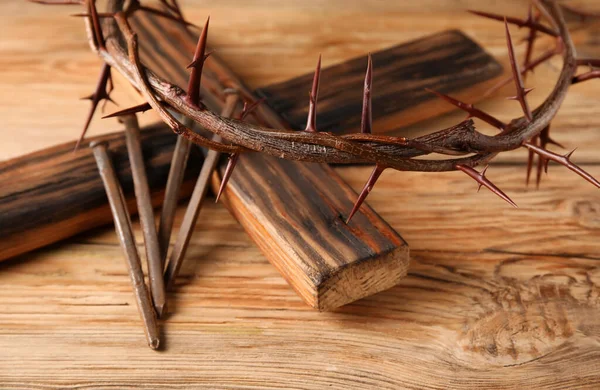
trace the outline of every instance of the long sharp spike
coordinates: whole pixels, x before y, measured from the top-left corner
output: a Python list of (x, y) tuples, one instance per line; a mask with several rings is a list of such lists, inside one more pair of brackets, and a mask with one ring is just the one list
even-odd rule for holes
[(240, 120), (244, 120), (247, 116), (254, 112), (258, 107), (261, 104), (267, 99), (263, 98), (260, 98), (262, 99), (257, 100), (252, 103), (248, 104), (249, 103), (245, 102), (244, 103), (243, 109), (239, 117)]
[[(538, 57), (534, 60), (530, 62), (528, 66), (524, 67), (521, 71), (521, 75), (525, 75), (527, 72), (532, 71), (536, 68), (541, 64), (547, 61), (551, 58), (558, 53), (558, 49), (553, 49), (546, 52)], [(512, 75), (501, 80), (485, 92), (484, 97), (489, 97), (503, 87), (509, 84), (513, 79)]]
[(474, 107), (474, 105), (465, 103), (454, 98), (439, 92), (426, 88), (427, 91), (432, 93), (438, 96), (438, 97), (463, 110), (469, 114), (469, 117), (473, 117), (478, 118), (491, 125), (501, 130), (505, 130), (507, 127), (507, 125), (496, 118)]
[(192, 62), (193, 66), (190, 74), (186, 99), (192, 106), (199, 106), (200, 102), (200, 89), (201, 77), (204, 61), (207, 57), (205, 56), (210, 16), (208, 17), (198, 41), (195, 53)]
[(76, 151), (78, 149), (85, 136), (98, 105), (101, 101), (106, 99), (110, 99), (107, 93), (107, 85), (110, 78), (110, 67), (108, 64), (104, 64), (101, 71), (100, 76), (95, 92), (87, 98), (91, 99), (92, 104), (85, 123), (81, 134), (76, 144), (75, 149)]
[[(540, 187), (542, 175), (542, 170), (543, 172), (544, 164), (547, 168), (548, 160), (543, 158), (542, 156), (538, 155), (538, 162), (536, 176), (536, 189), (539, 189)], [(546, 172), (547, 174), (547, 170), (546, 168)]]
[(238, 161), (239, 157), (239, 153), (233, 153), (229, 158), (228, 163), (223, 176), (216, 198), (215, 202), (216, 204), (219, 200), (229, 180)]
[(574, 172), (598, 188), (600, 188), (600, 182), (587, 172), (579, 167), (579, 166), (571, 162), (570, 158), (574, 152), (574, 150), (569, 153), (565, 155), (560, 155), (547, 150), (537, 146), (530, 143), (525, 143), (524, 146), (533, 151), (544, 158), (544, 159), (554, 161), (566, 167), (570, 170)]
[[(535, 155), (534, 151), (529, 150), (528, 157), (527, 171), (526, 178), (526, 186), (528, 186), (530, 182), (531, 172), (532, 172)], [(531, 141), (531, 143), (536, 144), (537, 144), (539, 136), (535, 136)]]
[(306, 128), (305, 127), (305, 131), (310, 132), (317, 132), (316, 121), (316, 109), (318, 98), (319, 87), (320, 83), (321, 61), (322, 58), (320, 54), (318, 61), (315, 71), (313, 79), (312, 88), (309, 97), (309, 109)]
[(507, 44), (510, 62), (517, 93), (514, 99), (519, 101), (525, 116), (529, 122), (533, 119), (531, 110), (528, 103), (526, 99), (526, 95), (532, 90), (530, 89), (525, 89), (518, 63), (517, 63), (511, 36), (507, 21), (505, 19), (505, 25)]
[(540, 146), (545, 149), (548, 144), (552, 144), (559, 147), (564, 149), (563, 145), (557, 142), (550, 137), (550, 129), (551, 125), (550, 124), (544, 128), (540, 134)]
[(100, 22), (96, 6), (95, 0), (87, 0), (88, 2), (89, 13), (91, 18), (92, 26), (94, 31), (94, 35), (98, 49), (105, 50), (105, 43), (103, 33), (100, 24)]
[(359, 209), (371, 191), (384, 170), (387, 168), (380, 165), (376, 165), (359, 196), (355, 203), (353, 208), (346, 221), (346, 224), (348, 224), (352, 218)]
[(591, 71), (575, 76), (574, 76), (572, 80), (572, 84), (578, 84), (578, 83), (597, 78), (600, 78), (600, 70), (591, 70)]
[[(235, 168), (239, 158), (239, 153), (235, 153), (230, 156), (215, 200), (215, 203), (217, 203), (222, 195), (233, 172)], [(257, 108), (265, 99), (264, 98), (256, 101), (250, 104), (248, 102), (244, 102), (243, 109), (239, 116), (239, 120), (243, 120)]]
[(370, 53), (368, 55), (368, 63), (364, 82), (363, 101), (362, 111), (361, 118), (361, 133), (366, 134), (371, 134), (372, 132), (372, 67), (372, 57)]
[(126, 115), (129, 115), (137, 113), (142, 113), (152, 109), (151, 105), (148, 103), (142, 103), (142, 104), (130, 107), (110, 114), (102, 117), (102, 119), (105, 119), (114, 117), (118, 117)]
[(486, 169), (481, 173), (477, 171), (471, 167), (464, 165), (459, 164), (455, 167), (460, 170), (475, 180), (479, 185), (479, 187), (484, 186), (505, 201), (517, 209), (518, 207), (515, 202), (514, 202), (501, 190), (488, 179), (485, 175)]

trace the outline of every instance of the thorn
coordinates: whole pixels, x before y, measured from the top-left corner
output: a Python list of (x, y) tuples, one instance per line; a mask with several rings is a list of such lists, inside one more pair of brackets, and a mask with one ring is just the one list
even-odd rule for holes
[(542, 169), (545, 165), (545, 172), (547, 173), (548, 160), (544, 159), (542, 156), (538, 156), (538, 162), (536, 176), (536, 189), (538, 189), (539, 190), (541, 182), (542, 173)]
[(96, 40), (96, 43), (99, 49), (105, 50), (105, 43), (102, 30), (100, 26), (100, 23), (95, 1), (96, 0), (87, 0), (88, 6), (88, 12), (89, 12), (94, 32), (94, 36)]
[[(535, 156), (535, 154), (532, 150), (528, 150), (528, 162), (527, 167), (526, 182), (526, 186), (529, 186), (531, 173), (533, 168), (533, 164)], [(537, 145), (537, 144), (539, 137), (538, 135), (531, 140), (532, 143)]]
[(550, 137), (550, 124), (544, 128), (540, 134), (540, 142), (541, 140), (540, 146), (545, 149), (548, 144), (552, 144), (564, 149), (563, 145), (557, 142)]
[[(562, 148), (565, 147), (550, 138), (550, 124), (540, 132), (540, 134), (535, 141), (539, 140), (539, 145), (542, 149), (546, 149), (548, 144), (553, 144)], [(542, 166), (546, 175), (548, 172), (548, 166), (549, 160), (542, 157), (543, 156), (538, 156), (537, 178), (536, 183), (536, 188), (540, 189), (539, 188), (541, 181)], [(529, 153), (530, 155), (535, 152), (530, 149)], [(532, 143), (536, 146), (538, 146), (538, 142)]]
[[(536, 67), (545, 62), (555, 55), (559, 53), (558, 49), (554, 49), (550, 50), (540, 56), (533, 61), (526, 67), (521, 70), (521, 75), (525, 75), (529, 71), (533, 72)], [(488, 97), (503, 87), (508, 84), (513, 80), (513, 76), (510, 76), (502, 80), (501, 80), (489, 89), (483, 96)]]
[(458, 100), (454, 98), (439, 92), (426, 88), (427, 91), (436, 95), (440, 98), (461, 109), (468, 113), (469, 117), (473, 117), (478, 118), (491, 125), (501, 130), (505, 130), (508, 125), (504, 123), (492, 116), (474, 107), (474, 105), (465, 103)]
[(505, 19), (505, 25), (507, 44), (510, 62), (517, 92), (517, 96), (513, 98), (519, 101), (526, 118), (530, 123), (533, 118), (531, 111), (529, 106), (525, 97), (532, 89), (526, 90), (524, 87), (521, 72), (515, 57), (514, 48), (512, 40), (507, 21)]
[[(484, 177), (485, 177), (485, 175), (489, 167), (489, 165), (486, 165), (486, 166), (481, 173), (481, 176)], [(483, 185), (482, 183), (479, 183), (477, 192), (479, 193)]]
[(361, 119), (361, 133), (366, 134), (372, 134), (372, 57), (370, 52), (368, 55), (368, 61), (366, 73), (364, 82), (363, 101)]
[(198, 107), (200, 103), (200, 88), (202, 71), (204, 62), (207, 57), (205, 54), (210, 19), (210, 15), (206, 21), (199, 38), (192, 62), (192, 69), (189, 78), (188, 89), (186, 99), (191, 105)]
[(113, 118), (111, 117), (116, 117), (138, 113), (142, 113), (147, 111), (151, 109), (152, 108), (150, 104), (148, 103), (145, 103), (138, 105), (127, 108), (110, 114), (102, 117), (102, 119)]
[(570, 159), (575, 151), (574, 150), (565, 155), (560, 155), (547, 150), (529, 143), (525, 143), (524, 146), (546, 159), (554, 161), (566, 167), (570, 170), (574, 172), (598, 188), (600, 188), (600, 182), (587, 172), (582, 169), (577, 165), (571, 162)]
[(239, 120), (243, 120), (250, 114), (261, 104), (267, 99), (263, 98), (262, 98), (250, 104), (247, 103), (249, 102), (244, 102), (243, 108), (242, 111), (239, 116)]
[(518, 207), (506, 194), (485, 177), (485, 173), (487, 168), (481, 173), (477, 172), (476, 170), (471, 167), (465, 165), (457, 164), (456, 169), (460, 170), (472, 178), (479, 183), (479, 187), (484, 186), (511, 205), (516, 208)]
[(520, 28), (525, 27), (556, 37), (560, 35), (552, 29), (545, 26), (538, 22), (530, 21), (514, 17), (508, 17), (496, 14), (485, 12), (471, 10), (467, 10), (472, 14), (495, 20), (502, 21), (506, 20), (507, 23), (513, 24), (519, 26)]
[(317, 132), (316, 123), (316, 107), (318, 98), (319, 86), (320, 82), (321, 62), (322, 57), (319, 55), (318, 63), (317, 64), (313, 79), (312, 87), (311, 91), (309, 95), (309, 110), (308, 114), (307, 125), (304, 131), (311, 132)]
[(220, 186), (219, 190), (216, 197), (215, 203), (219, 203), (218, 202), (229, 180), (238, 161), (239, 157), (239, 153), (235, 153), (230, 155), (227, 166), (224, 173)]
[(581, 82), (597, 78), (600, 78), (600, 70), (592, 70), (590, 71), (573, 77), (572, 82), (572, 84), (577, 84)]
[(365, 185), (362, 190), (351, 212), (346, 221), (346, 224), (348, 224), (352, 218), (359, 209), (366, 198), (372, 190), (377, 181), (382, 173), (386, 168), (386, 167), (380, 165), (376, 165)]
[(111, 77), (110, 72), (110, 67), (108, 64), (104, 64), (102, 68), (95, 92), (91, 95), (85, 98), (91, 100), (92, 104), (88, 115), (82, 132), (75, 146), (74, 150), (78, 149), (85, 136), (97, 107), (99, 103), (103, 100), (110, 99), (107, 92), (107, 87), (108, 81)]
[[(187, 65), (186, 69), (189, 69), (197, 66), (200, 64), (201, 67), (205, 61), (216, 51), (214, 50), (213, 50), (206, 54), (205, 54), (203, 58), (194, 60), (189, 64)], [(202, 62), (201, 64), (199, 63)]]

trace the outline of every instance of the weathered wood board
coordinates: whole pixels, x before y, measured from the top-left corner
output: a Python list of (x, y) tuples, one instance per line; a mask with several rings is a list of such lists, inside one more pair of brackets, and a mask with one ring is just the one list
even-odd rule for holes
[[(79, 151), (73, 152), (75, 141), (0, 163), (0, 238), (0, 261), (64, 239), (85, 231), (112, 223), (112, 218), (102, 183), (98, 174), (96, 162), (86, 140)], [(161, 123), (143, 130), (142, 137), (144, 148), (144, 158), (154, 206), (161, 204), (164, 196), (164, 184), (167, 179), (174, 145), (176, 140), (171, 131)], [(133, 180), (123, 131), (112, 134), (93, 138), (109, 142), (112, 159), (120, 181), (128, 198), (129, 209), (136, 212), (136, 204), (133, 195)], [(204, 157), (196, 150), (191, 156), (181, 193), (182, 198), (190, 195)]]
[[(330, 313), (316, 313), (302, 302), (223, 207), (207, 203), (191, 245), (180, 288), (171, 296), (174, 313), (164, 324), (166, 351), (154, 354), (145, 345), (122, 256), (110, 227), (0, 265), (0, 389), (118, 388), (297, 389), (597, 389), (600, 385), (600, 197), (598, 190), (563, 168), (552, 165), (540, 191), (524, 188), (525, 151), (498, 157), (488, 176), (521, 206), (517, 211), (509, 207), (459, 173), (429, 174), (386, 171), (368, 201), (412, 246), (412, 263), (407, 278), (394, 288)], [(311, 69), (318, 50), (335, 62), (443, 29), (461, 27), (497, 57), (506, 54), (502, 25), (463, 14), (454, 1), (425, 0), (417, 2), (341, 1), (274, 2), (229, 0), (210, 4), (211, 23), (223, 57), (255, 87), (286, 79)], [(33, 120), (43, 117), (48, 131), (23, 126), (23, 133), (40, 135), (25, 142), (0, 131), (0, 149), (3, 156), (25, 146), (37, 149), (57, 142), (62, 132), (69, 141), (87, 107), (47, 123), (57, 106), (72, 106), (73, 95), (84, 95), (97, 78), (98, 62), (90, 59), (78, 22), (65, 20), (66, 10), (10, 3), (0, 4), (3, 25), (0, 82), (15, 91), (15, 98), (57, 100), (32, 116), (29, 106), (0, 104), (2, 127), (17, 128), (27, 114)], [(574, 158), (595, 176), (600, 176), (599, 82), (574, 87), (555, 122), (554, 135), (560, 141), (579, 148)], [(554, 84), (555, 62), (528, 77), (528, 84), (536, 87), (531, 100), (537, 104)], [(496, 1), (477, 1), (477, 8), (512, 15), (526, 15), (527, 2), (519, 0)], [(506, 119), (518, 112), (518, 105), (503, 99), (512, 92), (508, 86), (504, 93), (481, 106)], [(354, 189), (360, 189), (371, 169), (355, 167), (335, 169)], [(460, 112), (410, 128), (414, 132), (429, 130), (465, 116)], [(192, 20), (204, 20), (207, 2), (182, 1)], [(600, 56), (597, 39), (578, 41), (581, 54)], [(46, 87), (38, 87), (38, 74), (48, 69), (59, 69)], [(64, 72), (68, 60), (88, 71)], [(593, 10), (596, 1), (572, 1)], [(22, 48), (25, 34), (33, 44)], [(51, 33), (54, 40), (42, 47)], [(76, 85), (66, 91), (56, 87)], [(138, 242), (143, 239), (136, 224)], [(2, 104), (8, 94), (0, 94)]]

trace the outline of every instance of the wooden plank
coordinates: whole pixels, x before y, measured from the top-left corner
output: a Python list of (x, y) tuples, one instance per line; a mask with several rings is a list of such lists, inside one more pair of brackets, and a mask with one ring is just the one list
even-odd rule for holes
[[(0, 238), (0, 261), (35, 249), (112, 222), (108, 203), (92, 152), (87, 147), (89, 139), (78, 152), (73, 153), (74, 141), (17, 158), (0, 164)], [(161, 203), (175, 140), (171, 131), (161, 124), (145, 129), (142, 133), (143, 152), (154, 206)], [(110, 142), (111, 155), (128, 201), (129, 209), (136, 213), (136, 205), (133, 195), (133, 184), (123, 131), (111, 135), (95, 137), (91, 140), (106, 140)], [(181, 197), (189, 196), (193, 187), (193, 178), (197, 177), (202, 161), (201, 153), (194, 153), (186, 173), (186, 182), (182, 190)]]
[[(350, 225), (345, 224), (346, 211), (352, 208), (356, 194), (331, 168), (321, 165), (283, 161), (252, 154), (241, 157), (224, 199), (227, 207), (266, 256), (308, 305), (321, 310), (330, 310), (394, 286), (405, 276), (408, 268), (409, 248), (405, 241), (377, 214), (367, 205)], [(213, 188), (219, 188), (220, 180), (215, 178)]]
[[(225, 204), (263, 251), (264, 255), (281, 273), (308, 305), (320, 310), (329, 310), (395, 286), (406, 274), (409, 261), (409, 253), (407, 243), (370, 208), (365, 207), (350, 227), (343, 222), (343, 215), (350, 210), (357, 195), (331, 170), (322, 164), (306, 164), (285, 161), (256, 154), (245, 154), (240, 157), (238, 166), (223, 197), (227, 199)], [(139, 37), (145, 64), (180, 85), (185, 85), (187, 77), (185, 68), (197, 40), (184, 30), (163, 19), (147, 15), (138, 15), (132, 25)], [(207, 105), (214, 110), (219, 110), (224, 103), (223, 89), (235, 86), (247, 99), (252, 95), (216, 55), (204, 67), (202, 94)], [(259, 120), (274, 126), (285, 126), (274, 112), (268, 112), (268, 108), (262, 107), (258, 112)]]
[[(376, 133), (385, 133), (427, 119), (452, 110), (452, 105), (426, 104), (437, 97), (424, 89), (428, 88), (466, 98), (473, 103), (481, 98), (482, 94), (503, 71), (502, 66), (478, 45), (458, 30), (449, 30), (373, 53), (374, 74), (373, 85), (373, 127)], [(360, 132), (360, 115), (355, 114), (361, 112), (364, 77), (367, 61), (365, 55), (322, 70), (318, 109), (318, 130), (339, 133)], [(308, 73), (291, 80), (258, 89), (256, 93), (261, 97), (295, 129), (300, 130), (305, 129), (308, 110), (308, 98), (298, 91), (308, 90), (314, 74)]]

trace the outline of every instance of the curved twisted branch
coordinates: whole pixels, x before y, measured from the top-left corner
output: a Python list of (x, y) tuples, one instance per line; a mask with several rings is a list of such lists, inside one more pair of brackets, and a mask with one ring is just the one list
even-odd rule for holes
[[(192, 119), (206, 129), (220, 136), (225, 140), (249, 150), (264, 153), (281, 158), (305, 161), (343, 164), (371, 162), (399, 170), (422, 171), (445, 171), (456, 170), (456, 164), (474, 166), (488, 161), (497, 153), (518, 148), (525, 142), (540, 133), (557, 113), (576, 71), (575, 50), (558, 4), (552, 2), (548, 11), (553, 18), (564, 47), (564, 64), (555, 88), (543, 104), (532, 113), (532, 120), (528, 123), (520, 118), (511, 122), (506, 130), (495, 136), (488, 136), (476, 131), (471, 121), (466, 121), (454, 126), (414, 140), (401, 140), (397, 137), (378, 136), (359, 139), (355, 136), (337, 136), (327, 133), (299, 132), (266, 128), (229, 118), (224, 118), (208, 110), (192, 106), (185, 101), (185, 94), (183, 90), (162, 80), (149, 70), (131, 61), (120, 35), (116, 31), (112, 20), (104, 20), (105, 29), (113, 32), (106, 35), (106, 50), (98, 51), (105, 61), (124, 75), (140, 90), (145, 88), (136, 75), (138, 66), (147, 81), (147, 99), (163, 101), (182, 114)], [(155, 108), (173, 129), (197, 143), (207, 146), (205, 141), (167, 116), (160, 105), (155, 104)], [(438, 153), (450, 155), (476, 154), (466, 157), (442, 160), (413, 159), (430, 153)], [(118, 12), (123, 6), (122, 0), (110, 0), (109, 12)], [(211, 145), (221, 151), (231, 147), (220, 145)]]
[[(126, 21), (132, 6), (139, 6), (139, 0), (130, 1), (125, 9), (125, 0), (108, 0), (107, 13), (97, 13), (94, 0), (79, 0), (87, 9), (86, 25), (91, 48), (100, 55), (107, 65), (120, 72), (145, 97), (147, 104), (124, 110), (134, 112), (152, 107), (173, 131), (199, 145), (232, 155), (231, 170), (240, 153), (250, 151), (263, 153), (280, 158), (311, 162), (343, 164), (356, 163), (375, 163), (375, 171), (366, 185), (353, 211), (358, 208), (383, 170), (390, 168), (398, 170), (431, 172), (461, 170), (506, 200), (505, 195), (473, 168), (489, 161), (499, 153), (523, 147), (530, 148), (529, 173), (532, 163), (532, 147), (546, 130), (557, 113), (572, 84), (598, 77), (600, 73), (594, 71), (576, 76), (578, 66), (600, 62), (593, 59), (577, 60), (574, 46), (559, 6), (556, 0), (533, 0), (539, 14), (534, 18), (532, 14), (525, 20), (484, 13), (477, 14), (505, 22), (509, 57), (517, 93), (515, 98), (521, 106), (525, 115), (506, 124), (468, 104), (438, 93), (438, 96), (468, 112), (470, 116), (480, 118), (501, 130), (497, 135), (489, 136), (478, 132), (472, 120), (468, 119), (454, 126), (412, 139), (371, 134), (371, 103), (370, 99), (373, 71), (370, 56), (364, 87), (361, 128), (361, 133), (340, 136), (317, 131), (316, 121), (320, 60), (316, 71), (310, 96), (310, 107), (306, 130), (300, 131), (268, 128), (245, 122), (243, 118), (227, 118), (210, 111), (196, 99), (190, 99), (190, 93), (197, 98), (200, 79), (201, 65), (207, 56), (195, 54), (187, 95), (182, 89), (163, 80), (141, 64), (137, 50), (137, 37)], [(563, 55), (563, 65), (555, 87), (543, 103), (536, 110), (531, 110), (525, 97), (529, 90), (525, 88), (522, 75), (557, 54)], [(509, 23), (530, 29), (528, 50), (524, 68), (518, 66), (508, 25)], [(532, 44), (537, 32), (556, 37), (556, 47), (531, 62)], [(201, 136), (177, 120), (167, 108), (174, 110), (216, 135), (219, 142)], [(446, 159), (427, 159), (421, 158), (433, 153), (454, 157)], [(205, 48), (207, 23), (198, 47)], [(540, 22), (542, 16), (551, 27), (547, 27)], [(540, 156), (538, 171), (544, 161)]]

